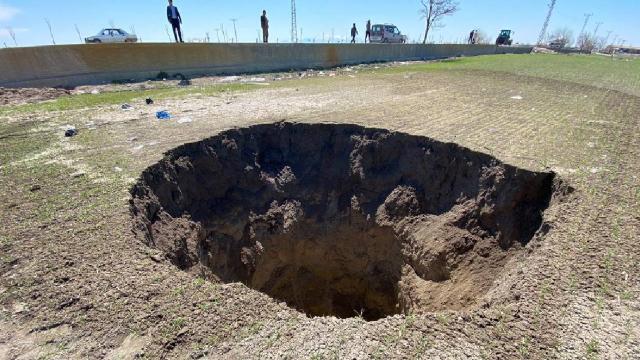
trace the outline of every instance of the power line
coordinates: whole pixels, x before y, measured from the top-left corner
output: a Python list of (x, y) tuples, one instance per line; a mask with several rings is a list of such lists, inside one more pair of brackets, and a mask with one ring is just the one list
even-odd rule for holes
[(297, 16), (295, 0), (291, 0), (291, 42), (293, 43), (297, 43), (298, 41), (297, 26)]
[(543, 26), (539, 36), (537, 44), (540, 45), (542, 44), (546, 36), (547, 31), (549, 24), (554, 8), (556, 4), (556, 0), (552, 0), (549, 6), (549, 11), (546, 18)]

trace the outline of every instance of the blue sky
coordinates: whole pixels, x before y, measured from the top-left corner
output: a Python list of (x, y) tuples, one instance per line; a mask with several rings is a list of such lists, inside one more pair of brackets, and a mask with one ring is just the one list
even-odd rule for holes
[[(19, 46), (52, 44), (44, 18), (48, 18), (51, 23), (56, 42), (60, 44), (80, 42), (74, 26), (77, 25), (83, 37), (92, 35), (111, 24), (129, 31), (133, 27), (144, 42), (168, 42), (166, 31), (165, 0), (110, 0), (106, 1), (84, 0), (0, 0), (0, 46), (15, 46), (6, 29), (12, 28)], [(334, 33), (335, 42), (346, 37), (353, 22), (357, 24), (362, 36), (365, 22), (369, 18), (375, 23), (395, 23), (411, 41), (418, 40), (424, 25), (419, 13), (420, 0), (327, 0), (321, 1), (297, 0), (298, 26), (305, 41), (321, 42), (324, 37), (327, 42)], [(208, 31), (211, 41), (217, 41), (216, 29), (224, 28), (228, 37), (233, 37), (232, 17), (237, 19), (237, 31), (240, 42), (255, 42), (258, 36), (259, 18), (262, 9), (266, 9), (270, 20), (272, 41), (288, 42), (290, 37), (290, 0), (174, 0), (184, 18), (185, 39), (203, 39)], [(515, 30), (515, 41), (522, 43), (532, 43), (536, 41), (547, 11), (548, 0), (459, 0), (461, 11), (445, 19), (446, 27), (435, 31), (429, 40), (437, 42), (460, 42), (472, 28), (478, 28), (494, 38), (502, 27)], [(597, 23), (602, 22), (598, 35), (606, 35), (610, 30), (612, 41), (616, 35), (628, 44), (640, 45), (640, 0), (559, 0), (549, 30), (567, 26), (577, 35), (582, 27), (585, 13), (594, 13), (586, 30), (594, 31)], [(224, 36), (218, 31), (221, 41)]]

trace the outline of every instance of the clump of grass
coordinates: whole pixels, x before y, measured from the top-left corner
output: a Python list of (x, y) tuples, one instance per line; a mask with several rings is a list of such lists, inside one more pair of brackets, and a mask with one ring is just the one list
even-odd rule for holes
[(594, 339), (591, 340), (591, 341), (587, 343), (586, 348), (587, 358), (592, 358), (596, 356), (600, 351), (600, 345), (598, 341)]

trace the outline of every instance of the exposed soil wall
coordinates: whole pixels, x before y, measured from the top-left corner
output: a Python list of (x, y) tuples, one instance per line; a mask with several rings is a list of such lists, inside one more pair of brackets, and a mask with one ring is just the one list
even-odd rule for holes
[(505, 164), (488, 155), (427, 138), (351, 125), (277, 123), (227, 131), (217, 136), (170, 151), (162, 161), (146, 170), (132, 190), (131, 210), (136, 234), (148, 245), (162, 250), (176, 266), (224, 282), (242, 282), (311, 315), (360, 316), (373, 320), (396, 313), (466, 308), (473, 305), (488, 290), (509, 259), (520, 251), (535, 235), (543, 235), (544, 212), (551, 202), (559, 183), (553, 173), (528, 171)]

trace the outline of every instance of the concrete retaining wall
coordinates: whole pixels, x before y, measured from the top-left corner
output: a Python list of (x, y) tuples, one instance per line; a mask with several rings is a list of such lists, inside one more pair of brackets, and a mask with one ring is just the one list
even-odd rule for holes
[(119, 80), (143, 80), (156, 77), (160, 71), (170, 74), (181, 73), (190, 77), (206, 75), (282, 71), (296, 69), (323, 68), (362, 63), (435, 59), (452, 57), (512, 53), (531, 53), (532, 47), (498, 47), (490, 45), (346, 44), (163, 44), (142, 43), (138, 44), (101, 44), (53, 46), (0, 49), (0, 87), (19, 87), (72, 86), (109, 82)]

